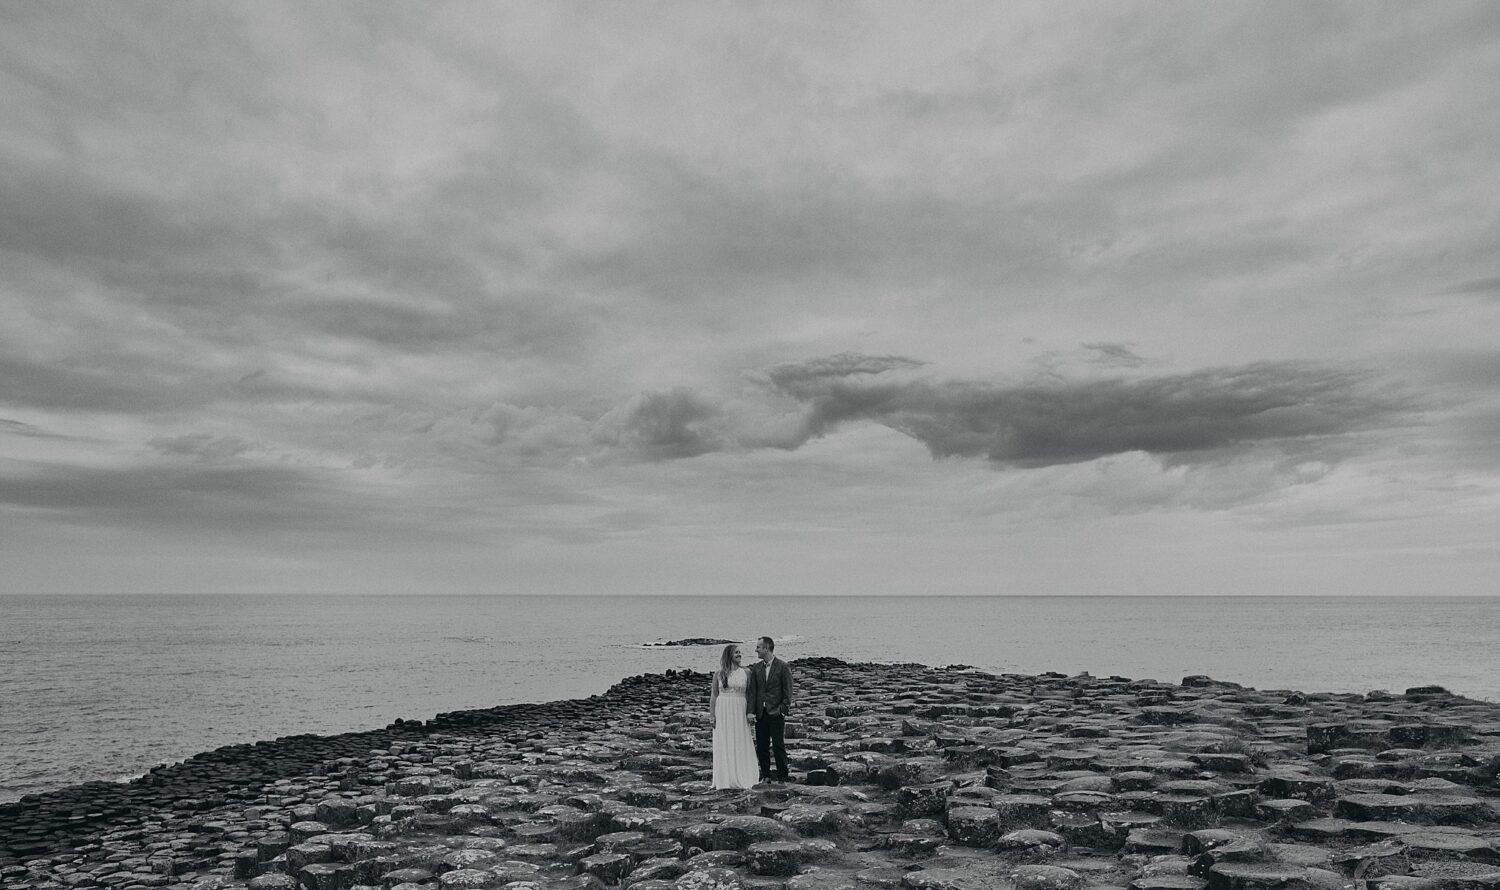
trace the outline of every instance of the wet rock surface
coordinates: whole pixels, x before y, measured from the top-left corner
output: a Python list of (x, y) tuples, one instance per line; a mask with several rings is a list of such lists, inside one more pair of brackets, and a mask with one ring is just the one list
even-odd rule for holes
[(1197, 675), (1176, 684), (1113, 677), (989, 674), (963, 668), (855, 664), (811, 657), (795, 662), (800, 696), (787, 732), (795, 781), (737, 792), (711, 788), (711, 732), (704, 705), (708, 676), (685, 671), (631, 678), (590, 699), (445, 714), (428, 721), (333, 737), (300, 736), (212, 751), (125, 785), (92, 783), (0, 806), (0, 887), (202, 890), (490, 890), (1335, 890), (1500, 890), (1500, 705), (1464, 699), (1434, 687), (1365, 696), (1259, 691)]

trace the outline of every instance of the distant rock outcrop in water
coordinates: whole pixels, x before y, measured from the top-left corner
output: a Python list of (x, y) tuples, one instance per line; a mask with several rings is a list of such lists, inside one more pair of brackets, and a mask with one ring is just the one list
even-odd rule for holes
[(0, 886), (46, 890), (837, 890), (1497, 890), (1500, 877), (1500, 704), (1470, 700), (1430, 685), (1368, 695), (1259, 691), (1193, 674), (1178, 684), (1113, 677), (995, 674), (954, 666), (857, 664), (813, 656), (793, 661), (798, 697), (786, 730), (795, 782), (719, 792), (711, 787), (710, 675), (687, 670), (632, 677), (591, 698), (458, 712), (340, 737), (298, 736), (207, 752), (124, 785), (89, 783), (0, 806)]
[(650, 647), (704, 646), (735, 644), (742, 641), (735, 640), (708, 638), (686, 638), (681, 640), (651, 642), (643, 645)]

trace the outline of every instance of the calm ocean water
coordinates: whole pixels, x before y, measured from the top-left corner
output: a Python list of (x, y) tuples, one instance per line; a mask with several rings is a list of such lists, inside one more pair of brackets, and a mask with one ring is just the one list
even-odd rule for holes
[(384, 726), (396, 718), (426, 718), (443, 711), (595, 694), (626, 675), (677, 667), (711, 670), (718, 648), (645, 648), (648, 641), (700, 636), (747, 639), (770, 633), (783, 656), (830, 655), (858, 661), (961, 663), (996, 671), (1089, 673), (1175, 681), (1197, 672), (1261, 688), (1360, 692), (1435, 683), (1474, 697), (1500, 701), (1500, 598), (765, 597), (761, 598), (176, 596), (0, 597), (0, 801), (89, 779), (121, 779), (213, 747), (304, 732), (329, 733)]

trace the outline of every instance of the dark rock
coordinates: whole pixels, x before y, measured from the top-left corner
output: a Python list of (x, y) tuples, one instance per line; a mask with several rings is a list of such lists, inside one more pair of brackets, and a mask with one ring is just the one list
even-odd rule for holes
[(332, 849), (324, 844), (307, 843), (291, 846), (284, 853), (288, 869), (294, 874), (300, 872), (306, 865), (332, 862)]
[(1100, 810), (1113, 808), (1116, 802), (1110, 794), (1087, 790), (1071, 790), (1054, 794), (1051, 800), (1052, 807), (1059, 810), (1078, 812), (1096, 812)]
[(1249, 755), (1238, 753), (1222, 753), (1208, 752), (1189, 755), (1189, 759), (1205, 770), (1223, 773), (1249, 773), (1253, 767)]
[(611, 826), (609, 815), (602, 812), (573, 811), (558, 814), (554, 823), (554, 837), (559, 842), (571, 842), (590, 841), (602, 834), (607, 833)]
[(1050, 824), (1050, 801), (1046, 798), (1031, 795), (1017, 794), (1000, 795), (992, 801), (992, 805), (998, 813), (1001, 829), (1028, 828), (1047, 828)]
[(662, 857), (643, 860), (627, 874), (622, 883), (627, 889), (648, 881), (670, 881), (686, 873), (689, 869), (687, 863), (675, 858)]
[(1195, 714), (1186, 708), (1176, 706), (1158, 705), (1144, 707), (1139, 710), (1138, 719), (1144, 723), (1158, 725), (1176, 725), (1191, 722), (1197, 719)]
[(332, 833), (330, 827), (324, 823), (315, 821), (300, 821), (291, 825), (288, 831), (291, 845), (302, 844), (316, 836)]
[(307, 890), (348, 890), (354, 886), (353, 869), (347, 864), (315, 863), (303, 867), (298, 873), (299, 882)]
[(1128, 890), (1204, 890), (1209, 885), (1206, 879), (1185, 875), (1162, 875), (1160, 876), (1145, 876), (1134, 879), (1128, 885)]
[(255, 843), (256, 852), (260, 861), (265, 862), (283, 853), (291, 844), (290, 835), (286, 832), (272, 832), (260, 836)]
[(1347, 820), (1327, 817), (1292, 823), (1287, 826), (1287, 831), (1292, 835), (1312, 840), (1333, 840), (1346, 835), (1350, 824)]
[(891, 790), (912, 786), (939, 784), (950, 784), (940, 780), (946, 775), (947, 765), (940, 757), (915, 757), (882, 764), (875, 774), (876, 782), (884, 789)]
[(844, 807), (812, 804), (795, 804), (788, 807), (774, 818), (780, 822), (790, 827), (801, 836), (819, 836), (837, 832), (843, 823)]
[(1250, 818), (1254, 816), (1256, 806), (1261, 800), (1261, 795), (1254, 789), (1247, 788), (1234, 791), (1216, 793), (1211, 796), (1212, 803), (1216, 812), (1222, 817), (1241, 818)]
[(862, 784), (868, 780), (871, 773), (869, 765), (860, 762), (844, 760), (832, 763), (824, 771), (836, 777), (836, 781), (824, 783), (836, 785), (849, 785)]
[(1405, 875), (1391, 875), (1364, 881), (1365, 890), (1443, 890), (1443, 884), (1436, 879)]
[(316, 821), (332, 826), (350, 826), (358, 824), (358, 810), (357, 805), (347, 799), (335, 798), (319, 802), (316, 809)]
[(1413, 859), (1420, 860), (1438, 859), (1442, 860), (1463, 859), (1500, 866), (1500, 854), (1489, 840), (1474, 835), (1449, 832), (1418, 831), (1400, 836), (1399, 843)]
[(901, 869), (889, 867), (876, 867), (861, 870), (855, 873), (854, 877), (857, 885), (868, 890), (899, 890), (903, 885), (903, 878), (907, 872)]
[(1249, 839), (1241, 833), (1221, 828), (1191, 831), (1182, 837), (1181, 851), (1188, 856), (1195, 856), (1219, 848), (1244, 843)]
[(434, 875), (431, 871), (421, 868), (412, 868), (408, 867), (387, 872), (382, 878), (383, 887), (390, 888), (400, 884), (426, 884), (434, 880)]
[(1332, 860), (1335, 864), (1351, 869), (1357, 879), (1368, 880), (1395, 874), (1408, 874), (1411, 869), (1411, 863), (1402, 844), (1392, 841), (1343, 850), (1332, 856)]
[(728, 850), (703, 852), (693, 855), (684, 863), (689, 871), (717, 868), (733, 868), (745, 864), (746, 860), (745, 854), (739, 851)]
[(1217, 814), (1211, 797), (1182, 794), (1162, 794), (1156, 798), (1156, 804), (1164, 821), (1186, 828), (1194, 828), (1210, 826), (1217, 822)]
[(1209, 890), (1313, 890), (1314, 886), (1306, 868), (1279, 868), (1254, 864), (1225, 862), (1214, 866), (1208, 875)]
[(1274, 799), (1262, 801), (1256, 804), (1255, 811), (1259, 819), (1274, 824), (1296, 823), (1305, 822), (1316, 818), (1319, 814), (1317, 807), (1307, 801), (1298, 799)]
[(500, 857), (494, 852), (478, 849), (458, 849), (439, 857), (434, 861), (441, 871), (460, 870), (466, 869), (473, 870), (485, 869), (500, 863)]
[(1112, 777), (1115, 784), (1115, 790), (1121, 792), (1140, 791), (1149, 789), (1155, 786), (1158, 780), (1154, 773), (1141, 770), (1126, 770), (1114, 774)]
[(621, 845), (622, 851), (628, 853), (635, 861), (640, 862), (650, 859), (670, 858), (675, 859), (682, 857), (685, 851), (683, 846), (678, 840), (667, 837), (649, 837), (630, 840)]
[(1442, 825), (1461, 825), (1494, 821), (1496, 817), (1494, 811), (1481, 799), (1466, 796), (1425, 794), (1419, 796), (1418, 811), (1422, 818)]
[(1318, 803), (1331, 801), (1336, 795), (1335, 781), (1327, 778), (1293, 773), (1276, 773), (1263, 778), (1257, 785), (1258, 790), (1268, 798), (1287, 799), (1295, 799)]
[(795, 838), (795, 833), (783, 824), (764, 817), (744, 815), (728, 817), (717, 823), (713, 823), (711, 830), (711, 847), (716, 850), (742, 850), (753, 842), (771, 840), (790, 840)]
[(744, 885), (739, 875), (729, 869), (719, 868), (710, 868), (706, 869), (690, 871), (676, 879), (674, 883), (675, 890), (743, 890)]
[[(792, 877), (784, 883), (785, 890), (857, 890), (857, 882), (853, 875), (839, 871), (814, 870)], [(765, 890), (773, 890), (773, 888), (765, 888)]]
[(896, 812), (899, 818), (907, 819), (938, 815), (945, 811), (951, 784), (945, 782), (923, 785), (909, 785), (900, 787), (896, 794)]
[(631, 871), (635, 862), (628, 854), (616, 852), (602, 852), (587, 856), (579, 861), (579, 868), (582, 873), (594, 876), (607, 884), (619, 884)]
[(800, 858), (800, 848), (797, 843), (782, 841), (766, 841), (753, 844), (746, 850), (746, 859), (753, 874), (765, 876), (788, 876), (796, 874)]
[(1055, 832), (1037, 829), (1018, 829), (1004, 834), (995, 842), (998, 850), (1028, 853), (1032, 858), (1048, 858), (1066, 851), (1069, 845), (1065, 838)]
[(446, 872), (438, 876), (437, 883), (440, 890), (497, 890), (503, 884), (496, 876), (487, 871), (479, 870), (460, 869)]
[(1014, 886), (1007, 877), (991, 867), (972, 866), (964, 867), (923, 869), (907, 873), (903, 879), (903, 886), (908, 890), (1014, 890)]
[(1019, 866), (1013, 870), (1010, 876), (1016, 890), (1081, 890), (1085, 883), (1084, 877), (1074, 870), (1056, 865), (1031, 864)]
[(988, 847), (1000, 838), (1000, 816), (992, 807), (974, 806), (952, 808), (947, 812), (946, 818), (948, 835), (957, 843), (973, 847)]
[(1421, 799), (1412, 796), (1381, 794), (1354, 794), (1338, 799), (1334, 806), (1334, 815), (1354, 821), (1415, 821), (1421, 809)]
[(1268, 858), (1265, 846), (1255, 839), (1246, 837), (1237, 837), (1218, 846), (1212, 847), (1194, 856), (1188, 870), (1189, 874), (1200, 877), (1208, 877), (1214, 868), (1223, 863), (1259, 862)]
[(1064, 836), (1070, 845), (1103, 851), (1117, 849), (1122, 846), (1128, 833), (1128, 829), (1105, 822), (1093, 813), (1084, 813), (1055, 810), (1050, 815), (1049, 822), (1052, 830)]

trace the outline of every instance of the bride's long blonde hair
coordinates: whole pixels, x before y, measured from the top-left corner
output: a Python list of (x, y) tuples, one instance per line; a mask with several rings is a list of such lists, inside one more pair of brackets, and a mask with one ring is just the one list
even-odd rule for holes
[(721, 660), (720, 669), (717, 677), (720, 689), (727, 689), (728, 678), (729, 674), (734, 668), (734, 655), (738, 648), (737, 644), (729, 644), (724, 647), (721, 656)]

